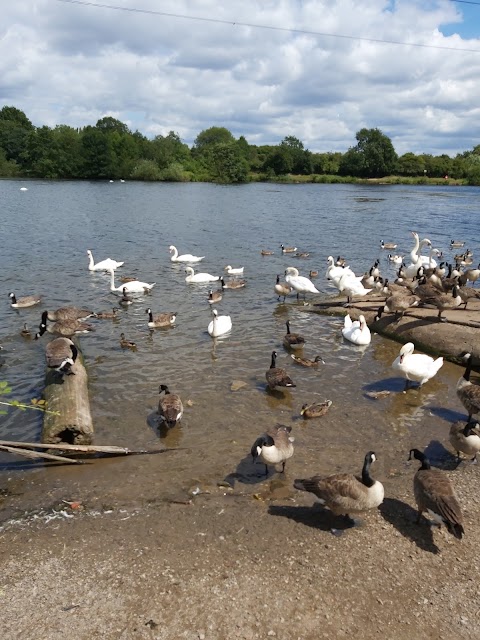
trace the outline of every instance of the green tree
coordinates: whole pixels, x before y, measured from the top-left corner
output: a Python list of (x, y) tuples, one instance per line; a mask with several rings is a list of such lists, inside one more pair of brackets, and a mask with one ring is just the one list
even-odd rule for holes
[(25, 145), (26, 139), (29, 133), (34, 130), (34, 126), (22, 111), (12, 106), (5, 106), (0, 111), (0, 149), (3, 149), (7, 161), (13, 160), (18, 164), (22, 166), (24, 161), (22, 155), (25, 149)]
[[(371, 129), (362, 128), (356, 135), (357, 145), (349, 149), (342, 159), (339, 170), (344, 175), (351, 175), (355, 176), (376, 178), (391, 174), (395, 171), (397, 160), (397, 155), (390, 139), (377, 128)], [(353, 169), (357, 173), (352, 173)]]
[(398, 158), (397, 167), (397, 174), (404, 176), (423, 176), (425, 169), (425, 162), (421, 156), (417, 156), (413, 153), (410, 152), (405, 154)]
[(156, 161), (160, 169), (164, 169), (173, 163), (177, 163), (181, 164), (187, 161), (190, 156), (190, 151), (187, 145), (183, 143), (177, 133), (170, 131), (167, 136), (156, 136), (150, 144), (151, 146), (150, 157)]
[(263, 166), (263, 170), (267, 172), (274, 172), (274, 175), (285, 175), (292, 172), (293, 166), (293, 159), (290, 150), (285, 146), (281, 145), (271, 152), (266, 159)]
[(215, 144), (212, 150), (211, 161), (211, 170), (213, 179), (218, 182), (223, 183), (234, 183), (247, 182), (249, 167), (247, 161), (243, 157), (236, 143), (221, 143)]
[(235, 142), (235, 138), (229, 130), (223, 127), (216, 127), (214, 126), (200, 132), (194, 142), (193, 152), (202, 154), (218, 144), (227, 144)]
[(95, 127), (87, 126), (83, 131), (81, 137), (83, 164), (82, 172), (84, 177), (93, 179), (98, 178), (112, 178), (115, 167), (115, 157), (111, 137)]

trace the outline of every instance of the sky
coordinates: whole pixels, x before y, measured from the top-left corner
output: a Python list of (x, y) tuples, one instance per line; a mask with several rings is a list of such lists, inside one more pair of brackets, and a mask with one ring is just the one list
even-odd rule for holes
[(150, 138), (173, 131), (191, 147), (200, 132), (213, 126), (227, 127), (235, 137), (244, 136), (251, 145), (278, 144), (287, 136), (295, 136), (312, 152), (345, 151), (356, 144), (355, 135), (362, 128), (378, 128), (391, 139), (399, 156), (405, 152), (456, 155), (480, 145), (480, 2), (453, 2), (449, 0), (231, 0), (222, 2), (210, 0), (17, 0), (3, 3), (0, 25), (0, 108), (7, 105), (23, 110), (35, 126), (66, 124), (75, 127), (93, 125), (101, 118), (110, 115)]

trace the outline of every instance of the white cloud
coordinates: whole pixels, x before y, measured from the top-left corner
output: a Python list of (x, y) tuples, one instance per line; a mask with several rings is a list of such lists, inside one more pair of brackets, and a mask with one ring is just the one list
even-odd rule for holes
[[(403, 0), (393, 3), (386, 0), (246, 0), (222, 4), (212, 0), (141, 1), (116, 0), (115, 5), (206, 18), (198, 20), (72, 4), (50, 0), (17, 0), (3, 7), (0, 31), (0, 102), (21, 108), (35, 124), (85, 126), (108, 114), (149, 136), (174, 130), (190, 145), (201, 130), (214, 125), (228, 127), (235, 136), (244, 135), (252, 144), (277, 144), (287, 135), (298, 136), (311, 151), (343, 151), (355, 143), (355, 133), (362, 127), (378, 127), (391, 137), (397, 152), (457, 153), (473, 147), (480, 136), (480, 125), (476, 105), (480, 104), (480, 39), (462, 40), (461, 35), (443, 36), (441, 25), (461, 22), (460, 8), (451, 2), (427, 3)], [(380, 43), (379, 40), (414, 43), (440, 47), (479, 49), (478, 53)], [(353, 36), (342, 38), (299, 32), (303, 31)], [(240, 24), (273, 26), (283, 30), (257, 28)]]

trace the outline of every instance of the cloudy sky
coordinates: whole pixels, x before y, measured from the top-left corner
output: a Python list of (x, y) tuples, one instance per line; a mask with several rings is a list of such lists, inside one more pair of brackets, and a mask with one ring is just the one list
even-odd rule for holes
[(445, 0), (226, 0), (3, 0), (0, 27), (0, 106), (11, 105), (23, 110), (36, 126), (63, 124), (85, 126), (109, 114), (149, 137), (174, 131), (190, 146), (201, 131), (212, 126), (225, 126), (237, 137), (243, 134), (251, 144), (277, 144), (287, 135), (297, 136), (311, 152), (344, 151), (355, 144), (355, 133), (363, 127), (378, 127), (391, 138), (396, 151), (454, 155), (480, 144), (480, 3)]

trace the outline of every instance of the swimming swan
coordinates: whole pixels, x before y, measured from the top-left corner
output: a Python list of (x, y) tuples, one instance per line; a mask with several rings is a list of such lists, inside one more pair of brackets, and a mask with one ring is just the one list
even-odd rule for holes
[(352, 322), (349, 314), (346, 314), (344, 321), (344, 326), (342, 330), (342, 334), (345, 339), (357, 345), (368, 345), (371, 341), (371, 334), (364, 316), (360, 315), (358, 320)]
[(219, 276), (214, 276), (210, 274), (206, 273), (199, 273), (195, 274), (193, 267), (186, 267), (185, 272), (189, 274), (184, 280), (188, 283), (202, 283), (216, 281), (220, 280)]
[(110, 290), (113, 292), (122, 292), (125, 296), (125, 293), (144, 293), (150, 291), (156, 283), (148, 284), (150, 283), (142, 282), (137, 280), (126, 283), (121, 284), (119, 287), (115, 287), (114, 276), (114, 269), (109, 269), (111, 277), (111, 281)]
[(191, 254), (184, 254), (179, 256), (177, 248), (172, 245), (169, 247), (170, 253), (174, 253), (170, 259), (173, 262), (187, 262), (194, 263), (199, 262), (204, 259), (205, 256), (201, 257), (195, 256)]
[(232, 322), (231, 317), (226, 315), (218, 316), (218, 311), (214, 309), (212, 310), (213, 318), (209, 324), (207, 329), (210, 336), (214, 338), (221, 336), (229, 332), (232, 328)]
[(110, 258), (108, 258), (100, 262), (95, 264), (93, 256), (91, 250), (87, 250), (87, 254), (89, 257), (89, 262), (88, 271), (101, 271), (114, 270), (122, 266), (125, 262), (118, 262)]

